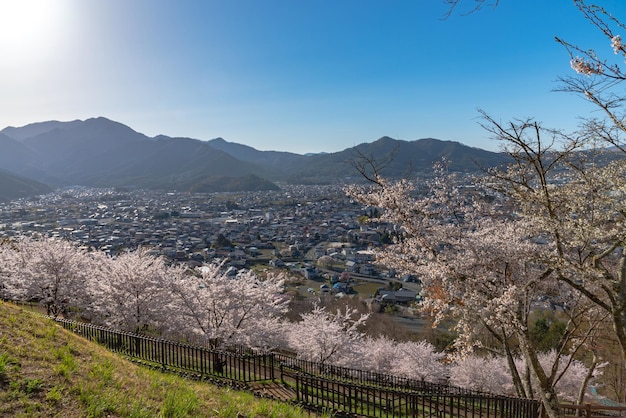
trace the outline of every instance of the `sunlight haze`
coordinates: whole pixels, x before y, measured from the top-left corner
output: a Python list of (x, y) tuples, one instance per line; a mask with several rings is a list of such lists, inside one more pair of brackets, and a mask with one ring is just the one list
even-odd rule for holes
[[(493, 150), (498, 146), (479, 125), (479, 108), (499, 120), (533, 117), (550, 127), (573, 130), (579, 116), (589, 116), (592, 107), (579, 97), (553, 91), (558, 76), (573, 75), (567, 52), (553, 39), (556, 35), (586, 49), (611, 52), (611, 46), (574, 6), (572, 0), (501, 0), (497, 8), (487, 7), (477, 13), (463, 13), (473, 2), (469, 0), (445, 20), (447, 7), (442, 0), (385, 2), (354, 0), (289, 1), (285, 0), (182, 1), (164, 0), (24, 0), (0, 2), (0, 128), (50, 120), (65, 121), (103, 116), (120, 122), (149, 136), (164, 135), (207, 140), (218, 137), (259, 149), (298, 152), (333, 152), (386, 136), (407, 140), (431, 137)], [(620, 0), (598, 1), (618, 18), (626, 19), (626, 3)]]

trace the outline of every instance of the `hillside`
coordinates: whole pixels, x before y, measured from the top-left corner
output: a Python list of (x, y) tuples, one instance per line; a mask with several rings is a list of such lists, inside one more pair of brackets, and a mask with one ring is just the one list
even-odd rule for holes
[(411, 141), (398, 140), (387, 137), (383, 137), (371, 143), (363, 143), (339, 152), (329, 154), (315, 155), (310, 157), (295, 170), (290, 173), (289, 181), (293, 183), (322, 183), (334, 180), (357, 181), (362, 179), (354, 165), (361, 163), (366, 159), (373, 161), (381, 169), (379, 174), (391, 178), (397, 178), (432, 172), (433, 165), (444, 158), (448, 161), (450, 170), (456, 172), (479, 172), (481, 168), (501, 165), (509, 161), (506, 155), (467, 146), (458, 142), (427, 138)]
[(256, 399), (253, 395), (213, 386), (207, 383), (197, 382), (143, 368), (121, 358), (112, 353), (65, 330), (53, 322), (36, 316), (11, 304), (0, 302), (0, 416), (56, 417), (158, 417), (301, 417), (309, 416), (295, 407), (267, 400)]
[(41, 194), (49, 193), (52, 189), (47, 185), (3, 171), (0, 168), (0, 202)]
[(290, 171), (295, 170), (302, 164), (306, 163), (309, 157), (298, 154), (278, 151), (260, 151), (245, 145), (229, 142), (221, 138), (215, 138), (206, 142), (213, 148), (223, 151), (240, 160), (249, 162), (264, 166), (274, 167), (279, 170), (283, 174)]

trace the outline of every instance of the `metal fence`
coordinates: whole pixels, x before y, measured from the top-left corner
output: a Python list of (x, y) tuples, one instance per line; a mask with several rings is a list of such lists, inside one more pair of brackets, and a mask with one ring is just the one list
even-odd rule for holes
[(488, 418), (537, 418), (539, 414), (539, 405), (537, 401), (509, 397), (442, 393), (436, 392), (418, 392), (371, 386), (328, 379), (317, 376), (296, 373), (291, 376), (295, 381), (297, 401), (303, 404), (329, 408), (353, 414), (358, 416), (387, 418), (404, 417), (426, 417), (467, 418), (483, 417)]
[(258, 355), (245, 350), (225, 351), (190, 345), (133, 333), (118, 331), (99, 326), (58, 318), (53, 318), (64, 327), (113, 351), (162, 369), (188, 373), (200, 377), (216, 377), (244, 383), (281, 380), (293, 389), (294, 401), (317, 409), (334, 410), (340, 413), (368, 417), (434, 417), (459, 418), (479, 417), (538, 418), (539, 403), (535, 401), (487, 394), (447, 385), (426, 382), (377, 373), (304, 361), (282, 354), (274, 353)]
[(104, 346), (110, 350), (148, 363), (169, 370), (187, 372), (204, 376), (212, 376), (246, 383), (251, 382), (275, 379), (274, 354), (268, 354), (258, 355), (209, 349), (205, 347), (188, 345), (172, 341), (132, 333), (117, 331), (103, 327), (59, 318), (55, 318), (63, 327), (99, 344)]
[(491, 397), (494, 394), (467, 389), (450, 385), (446, 383), (437, 383), (376, 372), (349, 368), (327, 364), (318, 363), (295, 358), (284, 354), (276, 353), (276, 359), (281, 365), (281, 367), (302, 373), (314, 375), (334, 380), (345, 381), (370, 386), (383, 387), (396, 390), (426, 393), (436, 393), (450, 395)]

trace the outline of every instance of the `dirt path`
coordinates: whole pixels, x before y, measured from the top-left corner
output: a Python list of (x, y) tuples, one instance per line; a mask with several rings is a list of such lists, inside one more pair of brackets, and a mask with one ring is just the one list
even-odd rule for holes
[(296, 399), (296, 394), (294, 390), (279, 383), (274, 383), (270, 384), (266, 384), (258, 385), (257, 387), (253, 386), (252, 390), (254, 394), (260, 397), (283, 401), (290, 401)]

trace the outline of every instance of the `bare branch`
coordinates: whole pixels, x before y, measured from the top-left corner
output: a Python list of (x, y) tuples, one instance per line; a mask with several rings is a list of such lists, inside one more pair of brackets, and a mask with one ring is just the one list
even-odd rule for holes
[[(491, 6), (492, 8), (496, 8), (500, 0), (473, 0), (474, 2), (473, 6), (470, 7), (469, 10), (461, 13), (463, 15), (467, 15), (476, 12), (480, 10), (486, 6)], [(450, 7), (443, 18), (448, 18), (457, 10), (458, 6), (462, 3), (469, 3), (469, 1), (461, 0), (444, 0), (444, 3)]]

